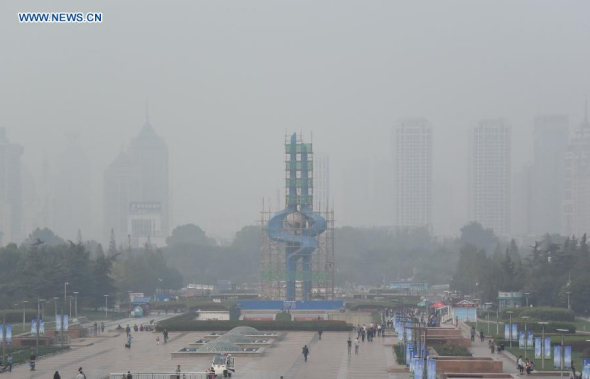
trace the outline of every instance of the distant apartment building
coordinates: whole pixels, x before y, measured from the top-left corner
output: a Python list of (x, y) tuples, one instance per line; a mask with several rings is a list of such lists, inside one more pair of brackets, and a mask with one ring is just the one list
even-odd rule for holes
[(23, 146), (12, 143), (8, 139), (5, 128), (0, 127), (0, 235), (1, 245), (5, 245), (10, 242), (19, 243), (23, 241), (22, 228), (23, 209), (22, 200), (22, 172), (21, 157), (23, 153)]
[(404, 119), (397, 122), (392, 131), (393, 190), (393, 208), (394, 226), (398, 228), (408, 228), (425, 226), (430, 228), (432, 224), (432, 129), (428, 120), (421, 118), (414, 119)]
[(497, 235), (506, 235), (510, 233), (511, 153), (511, 128), (503, 119), (491, 119), (482, 121), (470, 131), (469, 146), (469, 211), (471, 220), (479, 222), (486, 228), (492, 228)]
[(590, 233), (590, 123), (586, 112), (584, 120), (574, 132), (573, 137), (568, 146), (565, 156), (565, 184), (563, 202), (563, 222), (562, 226), (563, 234), (570, 236), (574, 234), (579, 237), (586, 233)]
[(139, 134), (130, 144), (127, 152), (122, 152), (106, 170), (104, 176), (104, 234), (107, 239), (112, 228), (118, 241), (124, 244), (129, 243), (133, 246), (140, 246), (147, 241), (160, 247), (168, 234), (169, 207), (168, 149), (165, 143), (155, 132), (150, 123), (146, 122)]
[(532, 182), (533, 191), (531, 192), (532, 198), (531, 210), (532, 232), (537, 235), (548, 233), (560, 233), (562, 229), (562, 218), (565, 178), (565, 155), (568, 148), (568, 117), (564, 115), (544, 115), (535, 118), (534, 123)]
[(329, 206), (330, 196), (330, 160), (328, 155), (319, 153), (315, 153), (313, 159), (313, 182), (313, 202), (314, 202), (313, 206), (315, 211), (319, 211), (321, 212), (326, 211)]

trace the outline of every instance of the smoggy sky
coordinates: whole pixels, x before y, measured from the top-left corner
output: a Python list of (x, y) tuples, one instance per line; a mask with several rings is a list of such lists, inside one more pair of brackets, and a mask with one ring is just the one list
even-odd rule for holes
[[(332, 193), (338, 225), (390, 225), (387, 213), (372, 214), (379, 204), (351, 204), (367, 186), (379, 187), (380, 160), (389, 158), (390, 128), (399, 117), (427, 117), (434, 127), (434, 180), (436, 188), (446, 188), (444, 196), (435, 195), (435, 231), (455, 228), (466, 222), (467, 130), (483, 117), (505, 117), (513, 127), (513, 172), (530, 162), (533, 117), (547, 113), (568, 113), (571, 128), (583, 118), (583, 104), (590, 91), (590, 2), (586, 1), (281, 1), (208, 1), (4, 1), (0, 3), (0, 125), (7, 128), (10, 139), (25, 146), (24, 162), (38, 178), (45, 155), (52, 173), (67, 140), (66, 134), (75, 131), (92, 164), (93, 206), (97, 222), (89, 237), (102, 238), (102, 172), (126, 143), (137, 134), (145, 120), (147, 98), (151, 124), (169, 145), (173, 224), (194, 222), (213, 235), (229, 237), (242, 226), (256, 222), (263, 197), (270, 197), (276, 205), (276, 193), (283, 185), (283, 143), (285, 132), (302, 131), (308, 139), (312, 132), (315, 150), (331, 156)], [(17, 11), (103, 11), (102, 24), (18, 24)], [(355, 168), (363, 179), (364, 165), (371, 178), (352, 181)], [(451, 209), (452, 215), (441, 214), (437, 209)]]

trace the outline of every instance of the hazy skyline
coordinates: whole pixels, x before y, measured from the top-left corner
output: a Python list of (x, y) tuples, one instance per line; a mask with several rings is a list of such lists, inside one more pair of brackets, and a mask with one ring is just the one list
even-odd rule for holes
[[(571, 130), (581, 122), (590, 87), (590, 3), (582, 1), (535, 1), (315, 2), (282, 3), (269, 1), (160, 3), (149, 1), (109, 2), (1, 2), (0, 8), (0, 126), (6, 127), (10, 141), (25, 146), (23, 160), (37, 179), (41, 176), (43, 157), (47, 156), (52, 177), (57, 175), (56, 161), (67, 145), (67, 134), (74, 132), (91, 163), (95, 230), (84, 237), (101, 238), (103, 172), (120, 150), (138, 134), (145, 120), (146, 99), (149, 103), (150, 120), (156, 132), (166, 141), (169, 150), (172, 226), (193, 222), (212, 235), (230, 237), (243, 226), (258, 220), (263, 196), (276, 203), (276, 192), (284, 187), (284, 134), (302, 131), (307, 141), (313, 132), (314, 150), (330, 156), (331, 188), (337, 225), (367, 225), (372, 207), (361, 209), (351, 202), (347, 165), (353, 161), (358, 166), (390, 157), (390, 132), (398, 118), (427, 117), (433, 128), (433, 183), (445, 183), (446, 198), (435, 195), (433, 209), (441, 208), (436, 202), (453, 202), (453, 210), (467, 223), (467, 132), (483, 118), (505, 118), (512, 128), (512, 172), (532, 161), (532, 129), (535, 116), (547, 114), (568, 114)], [(103, 24), (19, 24), (16, 15), (23, 11), (103, 11)]]

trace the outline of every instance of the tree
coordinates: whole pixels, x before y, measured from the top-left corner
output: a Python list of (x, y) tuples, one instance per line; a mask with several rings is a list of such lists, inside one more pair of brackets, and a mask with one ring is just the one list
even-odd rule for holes
[(29, 245), (37, 243), (40, 241), (47, 246), (53, 246), (62, 245), (66, 243), (61, 237), (57, 236), (54, 232), (47, 228), (42, 229), (36, 228), (29, 236), (25, 241), (24, 244), (28, 246)]
[(460, 229), (461, 234), (460, 238), (460, 242), (462, 246), (468, 245), (468, 244), (482, 249), (487, 252), (491, 252), (491, 250), (497, 241), (497, 238), (494, 233), (493, 229), (486, 229), (478, 222), (473, 221), (468, 224), (464, 226)]
[(109, 245), (108, 254), (109, 256), (113, 256), (117, 254), (117, 247), (115, 237), (114, 229), (111, 229)]
[(179, 226), (174, 229), (171, 236), (166, 238), (167, 245), (171, 245), (183, 243), (188, 243), (196, 245), (211, 246), (215, 246), (216, 244), (215, 240), (206, 236), (205, 232), (199, 227), (193, 224), (188, 224)]

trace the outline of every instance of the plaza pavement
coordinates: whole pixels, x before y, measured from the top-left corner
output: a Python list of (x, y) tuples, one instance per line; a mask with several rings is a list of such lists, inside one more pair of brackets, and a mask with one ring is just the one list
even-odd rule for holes
[[(387, 373), (387, 367), (395, 364), (391, 346), (384, 346), (382, 338), (375, 338), (374, 342), (361, 343), (360, 354), (348, 356), (346, 343), (349, 332), (324, 332), (322, 340), (318, 340), (316, 332), (283, 332), (283, 338), (261, 356), (236, 356), (236, 372), (232, 377), (238, 379), (278, 379), (282, 375), (286, 379), (300, 379), (329, 378), (344, 379), (373, 378), (377, 379), (408, 378), (408, 373)], [(30, 372), (27, 365), (15, 366), (13, 373), (2, 373), (0, 379), (51, 378), (56, 370), (59, 371), (62, 379), (73, 379), (79, 366), (84, 368), (87, 379), (99, 379), (113, 372), (173, 372), (179, 363), (183, 371), (202, 372), (207, 368), (213, 357), (209, 355), (192, 357), (171, 358), (170, 352), (175, 351), (204, 336), (207, 332), (170, 333), (170, 341), (165, 345), (156, 346), (156, 334), (149, 332), (132, 332), (134, 338), (131, 349), (124, 349), (126, 338), (124, 332), (115, 337), (92, 337), (93, 345), (71, 349), (69, 352), (38, 360), (36, 372)], [(310, 348), (309, 362), (304, 362), (301, 350), (306, 343)]]

